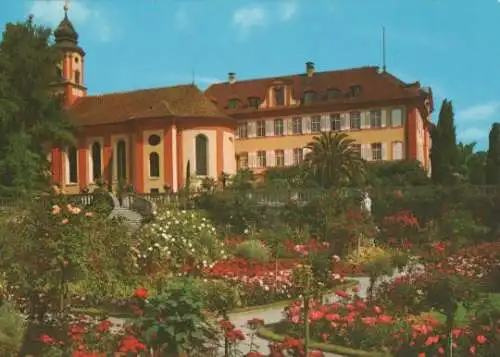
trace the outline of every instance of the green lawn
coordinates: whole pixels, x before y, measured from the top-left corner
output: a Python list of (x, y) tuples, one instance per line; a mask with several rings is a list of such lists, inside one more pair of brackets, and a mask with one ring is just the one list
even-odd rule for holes
[[(500, 310), (500, 293), (490, 293), (484, 298), (485, 300), (481, 300), (477, 305), (468, 310), (462, 305), (459, 306), (456, 315), (456, 323), (460, 325), (461, 324), (466, 324), (470, 321), (468, 315), (472, 313), (473, 314), (480, 308), (487, 308), (489, 304), (490, 306)], [(445, 322), (445, 315), (435, 311), (430, 314), (439, 321), (443, 323)]]

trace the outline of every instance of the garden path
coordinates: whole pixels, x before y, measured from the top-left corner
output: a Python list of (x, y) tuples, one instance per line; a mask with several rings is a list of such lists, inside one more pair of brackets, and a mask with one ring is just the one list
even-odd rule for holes
[[(277, 307), (273, 307), (268, 309), (257, 311), (253, 311), (230, 314), (230, 320), (235, 326), (237, 328), (241, 329), (246, 336), (251, 335), (252, 331), (247, 327), (247, 321), (253, 318), (260, 318), (264, 320), (266, 324), (276, 323), (283, 319), (283, 308)], [(354, 277), (350, 278), (348, 277), (345, 279), (357, 280), (359, 283), (359, 294), (362, 298), (366, 297), (370, 282), (368, 277)], [(254, 338), (254, 345), (258, 346), (257, 350), (264, 355), (268, 355), (270, 351), (268, 347), (269, 342), (256, 336)], [(248, 353), (249, 349), (249, 341), (247, 340), (240, 344), (240, 351), (244, 354)], [(391, 280), (407, 272), (407, 268), (401, 273), (396, 270), (395, 271), (392, 277), (387, 277), (381, 280)], [(337, 297), (333, 294), (325, 297), (326, 301), (331, 302)], [(325, 357), (345, 357), (343, 356), (331, 353), (325, 353)], [(423, 266), (417, 266), (416, 269), (423, 269)]]

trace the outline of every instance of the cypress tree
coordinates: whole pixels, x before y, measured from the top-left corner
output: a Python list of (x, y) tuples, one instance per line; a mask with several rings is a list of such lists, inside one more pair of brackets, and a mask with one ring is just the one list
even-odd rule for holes
[(458, 155), (456, 137), (456, 128), (454, 122), (454, 115), (452, 102), (448, 99), (444, 99), (441, 106), (437, 125), (433, 130), (431, 134), (432, 138), (431, 159), (432, 171), (432, 178), (435, 183), (440, 184), (445, 184), (454, 182), (453, 174), (456, 170)]
[(489, 146), (487, 154), (486, 163), (486, 183), (492, 185), (496, 185), (500, 184), (500, 123), (494, 123), (490, 131), (489, 136)]

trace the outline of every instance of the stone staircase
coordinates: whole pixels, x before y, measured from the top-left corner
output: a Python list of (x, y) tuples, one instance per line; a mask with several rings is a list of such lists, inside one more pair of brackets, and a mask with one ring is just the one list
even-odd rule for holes
[(114, 207), (109, 216), (109, 218), (115, 218), (113, 217), (123, 218), (128, 226), (129, 226), (132, 233), (138, 230), (142, 224), (143, 216), (137, 212), (131, 209), (131, 201), (129, 197), (124, 198), (121, 204), (118, 198), (114, 194), (110, 194), (113, 199)]

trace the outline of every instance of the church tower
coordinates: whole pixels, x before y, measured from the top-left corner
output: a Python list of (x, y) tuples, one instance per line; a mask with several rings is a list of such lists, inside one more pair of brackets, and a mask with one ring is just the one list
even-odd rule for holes
[(84, 84), (84, 62), (85, 52), (78, 44), (78, 34), (75, 30), (73, 25), (68, 17), (68, 4), (66, 0), (64, 7), (64, 17), (54, 32), (55, 42), (55, 47), (61, 51), (62, 55), (61, 61), (58, 67), (58, 72), (61, 80), (55, 86), (59, 92), (63, 92), (65, 96), (65, 105), (71, 106), (77, 98), (82, 97), (87, 95), (87, 89)]

